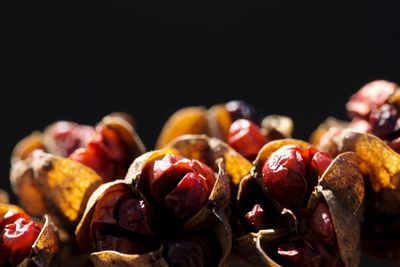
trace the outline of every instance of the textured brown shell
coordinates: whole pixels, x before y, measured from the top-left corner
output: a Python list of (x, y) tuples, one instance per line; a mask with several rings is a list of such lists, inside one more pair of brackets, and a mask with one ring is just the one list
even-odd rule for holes
[(233, 122), (230, 114), (227, 110), (225, 104), (219, 104), (213, 106), (209, 109), (207, 113), (207, 117), (209, 129), (209, 135), (213, 137), (215, 137), (223, 141), (226, 141), (230, 127)]
[(338, 155), (326, 170), (320, 180), (317, 190), (324, 198), (329, 208), (334, 227), (336, 234), (338, 246), (341, 258), (347, 267), (359, 266), (361, 253), (360, 244), (360, 224), (357, 217), (357, 213), (361, 207), (364, 199), (364, 182), (362, 174), (358, 167), (359, 159), (355, 153), (349, 152)]
[(171, 116), (164, 125), (156, 143), (156, 148), (158, 149), (163, 148), (176, 137), (187, 134), (206, 134), (208, 131), (207, 112), (206, 108), (202, 107), (186, 107), (188, 108), (183, 108), (177, 111), (173, 114)]
[(57, 258), (59, 251), (59, 240), (57, 232), (57, 229), (51, 221), (48, 216), (45, 216), (44, 224), (40, 233), (37, 239), (33, 245), (32, 249), (27, 262), (27, 266), (32, 266), (45, 267), (56, 266)]
[(373, 189), (376, 193), (382, 189), (391, 189), (400, 190), (400, 155), (389, 147), (380, 139), (370, 134), (360, 133), (346, 129), (341, 136), (340, 145), (340, 151), (352, 151), (356, 153), (361, 160), (360, 168), (363, 173), (369, 177)]
[(41, 152), (34, 157), (30, 157), (25, 160), (20, 161), (12, 165), (11, 174), (11, 181), (13, 190), (18, 196), (23, 207), (30, 213), (36, 216), (42, 216), (47, 213), (57, 219), (57, 222), (67, 227), (74, 227), (79, 221), (83, 213), (87, 201), (94, 190), (102, 183), (102, 179), (91, 169), (79, 163), (69, 159), (66, 159), (43, 152)]
[(261, 124), (261, 128), (263, 132), (263, 133), (267, 138), (267, 140), (275, 140), (280, 139), (289, 138), (293, 135), (292, 134), (294, 128), (294, 124), (292, 119), (286, 116), (278, 115), (269, 115), (262, 120)]

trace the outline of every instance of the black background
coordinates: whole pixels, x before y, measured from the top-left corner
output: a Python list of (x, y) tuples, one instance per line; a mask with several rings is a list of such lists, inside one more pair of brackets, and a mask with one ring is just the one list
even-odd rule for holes
[(137, 119), (138, 131), (148, 148), (152, 147), (164, 121), (178, 108), (193, 105), (210, 105), (234, 99), (244, 99), (266, 114), (274, 113), (290, 115), (296, 123), (296, 138), (307, 138), (311, 131), (329, 114), (345, 119), (344, 105), (349, 96), (366, 82), (376, 79), (385, 79), (400, 82), (400, 19), (397, 1), (364, 1), (340, 4), (336, 1), (296, 1), (266, 0), (223, 3), (212, 3), (189, 1), (182, 3), (139, 1), (116, 1), (108, 5), (29, 6), (9, 13), (2, 39), (3, 68), (4, 72), (0, 110), (2, 115), (0, 146), (0, 165), (1, 187), (8, 189), (9, 155), (15, 143), (35, 129), (41, 129), (53, 121), (62, 119), (94, 124), (105, 114), (118, 110), (130, 112)]

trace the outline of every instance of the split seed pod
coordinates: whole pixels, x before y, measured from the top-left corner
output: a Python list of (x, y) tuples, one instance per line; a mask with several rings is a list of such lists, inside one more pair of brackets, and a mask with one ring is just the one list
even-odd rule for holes
[(22, 209), (17, 206), (6, 204), (0, 204), (0, 225), (1, 235), (0, 245), (1, 249), (0, 256), (0, 264), (10, 264), (21, 267), (28, 266), (47, 267), (56, 265), (57, 261), (57, 256), (59, 249), (59, 241), (56, 227), (55, 227), (47, 215), (43, 220), (31, 220), (27, 214)]
[(133, 126), (133, 120), (128, 114), (122, 113), (113, 113), (106, 116), (98, 123), (96, 127), (88, 126), (66, 121), (60, 121), (52, 124), (45, 129), (43, 133), (35, 132), (30, 135), (19, 142), (13, 150), (11, 162), (13, 164), (28, 157), (35, 150), (42, 150), (61, 157), (68, 157), (81, 163), (93, 169), (106, 181), (121, 179), (125, 176), (126, 172), (134, 158), (145, 152), (145, 147), (136, 132)]
[(242, 101), (232, 101), (225, 104), (217, 104), (208, 109), (204, 107), (188, 107), (179, 110), (172, 115), (164, 125), (156, 144), (156, 148), (163, 148), (174, 139), (182, 135), (191, 134), (206, 134), (226, 142), (230, 128), (233, 122), (239, 119), (245, 119), (251, 121), (262, 128), (263, 133), (268, 140), (290, 137), (293, 129), (293, 122), (289, 117), (273, 115), (262, 119), (252, 106)]
[(380, 139), (372, 135), (346, 130), (341, 136), (339, 144), (340, 151), (354, 151), (361, 160), (360, 164), (360, 168), (366, 178), (367, 193), (363, 227), (363, 245), (367, 252), (386, 259), (400, 261), (400, 191), (400, 155), (393, 150)]
[(360, 229), (358, 218), (364, 195), (364, 187), (363, 178), (358, 166), (359, 160), (355, 153), (349, 152), (341, 154), (331, 161), (327, 155), (318, 151), (305, 142), (291, 139), (284, 139), (270, 142), (262, 148), (253, 164), (253, 172), (241, 181), (238, 194), (239, 215), (241, 220), (242, 232), (235, 241), (235, 249), (242, 257), (255, 264), (267, 266), (329, 266), (334, 263), (341, 264), (345, 266), (358, 266), (360, 259)]
[[(84, 251), (88, 252), (95, 266), (224, 266), (231, 248), (231, 229), (226, 215), (230, 199), (230, 188), (228, 174), (226, 173), (223, 160), (218, 160), (207, 167), (205, 163), (192, 159), (181, 153), (178, 149), (171, 148), (146, 153), (136, 159), (130, 168), (125, 180), (106, 183), (97, 189), (90, 198), (84, 215), (76, 230), (78, 244)], [(207, 151), (199, 150), (197, 156), (204, 159)]]
[(70, 159), (63, 158), (41, 151), (35, 151), (31, 156), (26, 159), (13, 164), (10, 177), (13, 190), (19, 196), (19, 200), (22, 206), (31, 214), (35, 216), (41, 217), (48, 213), (56, 221), (57, 225), (61, 225), (67, 229), (76, 226), (83, 214), (87, 201), (96, 188), (102, 184), (102, 178), (91, 169), (81, 164)]

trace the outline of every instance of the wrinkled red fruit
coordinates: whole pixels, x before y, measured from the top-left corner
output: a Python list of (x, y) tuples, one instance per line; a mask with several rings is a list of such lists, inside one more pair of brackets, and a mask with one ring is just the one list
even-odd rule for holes
[(319, 179), (332, 161), (329, 155), (323, 152), (319, 152), (312, 147), (302, 148), (298, 146), (288, 145), (290, 146), (284, 146), (272, 153), (265, 163), (262, 169), (262, 178), (268, 192), (282, 207), (295, 208), (301, 205), (306, 196), (308, 196), (317, 184)]
[(264, 211), (260, 204), (256, 204), (251, 211), (248, 212), (245, 216), (246, 221), (250, 224), (255, 231), (258, 231), (264, 228), (265, 222), (264, 215)]
[(54, 145), (55, 153), (60, 156), (67, 157), (77, 149), (80, 148), (85, 147), (88, 141), (92, 136), (95, 132), (94, 128), (90, 126), (81, 125), (71, 122), (64, 121), (60, 121), (52, 125), (50, 132)]
[(85, 148), (80, 148), (70, 155), (70, 158), (83, 164), (93, 169), (106, 181), (110, 181), (124, 177), (129, 166), (131, 160), (128, 155), (126, 148), (117, 133), (111, 129), (100, 126), (96, 126), (96, 132), (92, 137)]
[(292, 242), (288, 244), (278, 247), (278, 253), (282, 260), (286, 264), (283, 266), (316, 267), (321, 266), (322, 259), (320, 255), (311, 248), (307, 243), (298, 241), (299, 242)]
[(351, 97), (349, 101), (346, 105), (347, 110), (351, 118), (360, 118), (367, 119), (371, 111), (379, 109), (387, 100), (393, 93), (397, 86), (397, 84), (382, 80), (378, 80), (369, 83), (364, 86), (356, 93)]
[(336, 240), (336, 235), (334, 229), (333, 223), (331, 218), (329, 210), (326, 204), (322, 203), (319, 203), (316, 208), (310, 220), (310, 225), (311, 229), (316, 235), (319, 241), (320, 242), (325, 245), (331, 245), (335, 244)]
[(305, 165), (301, 154), (296, 150), (292, 148), (287, 148), (283, 147), (270, 155), (262, 170), (263, 181), (270, 195), (283, 207), (298, 207), (302, 202), (305, 196), (307, 188), (307, 184), (305, 178)]
[(168, 154), (158, 159), (153, 162), (148, 164), (144, 172), (145, 185), (151, 196), (160, 206), (165, 207), (173, 213), (176, 218), (181, 219), (185, 219), (193, 215), (203, 207), (207, 200), (215, 183), (216, 177), (215, 173), (206, 165), (196, 160), (191, 160), (175, 155)]
[(198, 267), (212, 266), (212, 262), (207, 252), (207, 248), (206, 248), (204, 243), (194, 240), (179, 240), (172, 242), (168, 242), (166, 250), (166, 258), (170, 265), (170, 266), (183, 267), (189, 266)]
[(6, 225), (13, 223), (15, 221), (20, 218), (25, 218), (23, 219), (29, 220), (30, 219), (29, 215), (23, 212), (18, 212), (14, 210), (8, 210), (4, 215), (0, 217), (0, 232), (4, 229)]
[(253, 159), (259, 151), (267, 141), (265, 137), (262, 134), (259, 128), (252, 122), (248, 120), (243, 119), (239, 119), (234, 122), (231, 126), (229, 130), (228, 137), (228, 144), (242, 155), (247, 158)]
[(41, 231), (41, 227), (32, 221), (27, 220), (23, 218), (19, 218), (13, 223), (6, 225), (2, 233), (1, 242), (1, 249), (4, 254), (8, 256), (8, 260), (3, 260), (3, 262), (9, 262), (12, 266), (16, 266), (21, 263), (24, 259), (28, 257), (32, 247)]
[(395, 131), (397, 120), (398, 119), (397, 110), (393, 107), (391, 105), (385, 104), (379, 109), (371, 113), (369, 118), (369, 122), (372, 128), (372, 133), (377, 136), (381, 138), (385, 138), (388, 135)]

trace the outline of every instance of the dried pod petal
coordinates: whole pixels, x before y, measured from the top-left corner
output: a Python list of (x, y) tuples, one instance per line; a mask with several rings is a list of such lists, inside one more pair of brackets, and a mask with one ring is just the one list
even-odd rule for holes
[(169, 267), (166, 261), (161, 256), (161, 251), (152, 252), (145, 254), (137, 255), (133, 255), (125, 254), (113, 251), (104, 251), (92, 253), (90, 257), (95, 267), (157, 267)]
[(350, 130), (346, 130), (341, 137), (341, 151), (354, 151), (361, 160), (360, 167), (362, 172), (369, 177), (371, 185), (374, 191), (377, 192), (383, 189), (395, 189), (399, 188), (400, 180), (399, 181), (400, 165), (400, 155), (387, 146), (383, 141), (373, 135), (355, 132)]
[(41, 231), (35, 243), (33, 244), (31, 252), (28, 263), (33, 262), (36, 266), (41, 267), (53, 266), (57, 260), (57, 255), (59, 252), (59, 239), (57, 233), (57, 229), (51, 221), (48, 216), (45, 216), (45, 221)]
[(145, 153), (146, 149), (143, 143), (138, 135), (135, 130), (133, 123), (133, 118), (129, 114), (121, 112), (113, 113), (104, 117), (99, 124), (109, 128), (115, 130), (121, 137), (124, 143), (128, 146), (128, 150), (131, 154), (130, 158), (134, 159), (135, 157)]
[(28, 212), (37, 216), (42, 216), (46, 213), (53, 215), (60, 220), (62, 224), (69, 227), (77, 224), (82, 216), (87, 201), (92, 192), (102, 183), (102, 179), (91, 169), (83, 165), (72, 160), (62, 158), (38, 151), (25, 160), (13, 165), (11, 171), (11, 180), (14, 192), (20, 196), (21, 204), (25, 207)]
[(206, 109), (203, 107), (187, 107), (179, 110), (172, 115), (164, 125), (156, 144), (156, 148), (162, 148), (166, 146), (170, 141), (179, 136), (186, 134), (204, 134), (208, 132), (208, 128), (206, 114)]
[(294, 126), (292, 119), (286, 116), (276, 115), (269, 115), (262, 120), (261, 125), (262, 128), (268, 140), (273, 140), (286, 138), (290, 138), (292, 134)]
[(0, 189), (0, 203), (9, 203), (9, 199), (8, 195), (5, 191)]
[(338, 153), (338, 151), (336, 139), (339, 137), (342, 130), (348, 128), (350, 123), (343, 121), (337, 119), (333, 117), (329, 117), (322, 123), (318, 127), (311, 135), (310, 139), (310, 143), (319, 149), (323, 151), (327, 152), (331, 155), (336, 156)]
[(209, 109), (207, 114), (208, 124), (210, 136), (215, 137), (221, 140), (226, 141), (226, 139), (228, 135), (229, 129), (233, 121), (233, 120), (228, 110), (227, 110), (225, 105), (219, 104), (221, 105), (217, 105), (213, 106)]
[(235, 185), (239, 184), (241, 179), (251, 171), (252, 166), (250, 162), (244, 158), (237, 152), (228, 146), (228, 145), (216, 138), (212, 138), (202, 135), (185, 135), (174, 140), (167, 146), (175, 149), (183, 156), (187, 158), (194, 159), (204, 162), (215, 169), (217, 168), (217, 159), (222, 157), (225, 169), (228, 174), (230, 179)]
[(33, 151), (37, 149), (42, 150), (46, 150), (45, 146), (43, 142), (43, 137), (41, 133), (39, 132), (33, 132), (33, 133), (23, 139), (17, 143), (12, 152), (11, 160), (12, 164), (20, 160), (26, 159)]

